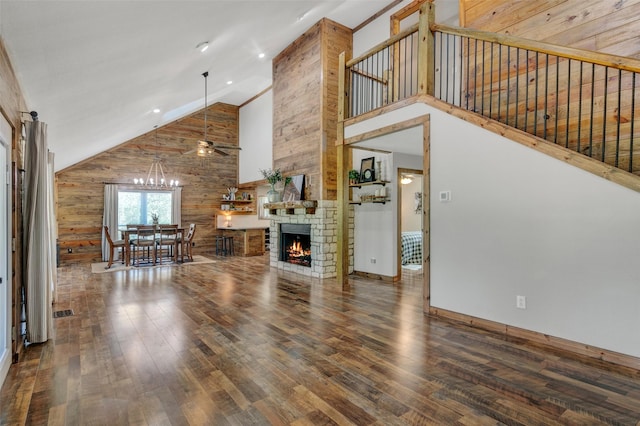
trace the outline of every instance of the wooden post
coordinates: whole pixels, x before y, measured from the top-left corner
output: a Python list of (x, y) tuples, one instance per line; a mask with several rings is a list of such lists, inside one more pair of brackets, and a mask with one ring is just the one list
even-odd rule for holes
[(430, 305), (430, 206), (430, 116), (425, 119), (423, 126), (423, 208), (423, 275), (423, 313), (429, 313)]
[(435, 79), (435, 65), (434, 42), (434, 35), (430, 28), (431, 24), (435, 23), (435, 5), (431, 2), (425, 2), (420, 7), (420, 16), (418, 33), (419, 37), (418, 54), (418, 81), (419, 83), (418, 90), (420, 94), (434, 95)]
[(346, 290), (348, 285), (347, 277), (349, 269), (349, 231), (348, 227), (349, 215), (349, 191), (347, 175), (347, 171), (350, 167), (350, 152), (344, 142), (344, 122), (347, 97), (345, 92), (346, 88), (346, 55), (343, 51), (339, 57), (338, 103), (338, 110), (337, 133), (336, 143), (337, 147), (337, 253), (336, 266), (337, 280), (343, 290)]

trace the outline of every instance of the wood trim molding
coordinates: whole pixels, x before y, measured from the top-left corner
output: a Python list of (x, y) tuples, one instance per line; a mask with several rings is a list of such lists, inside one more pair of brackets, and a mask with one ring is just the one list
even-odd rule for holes
[(413, 0), (410, 4), (399, 10), (391, 15), (390, 20), (390, 34), (393, 35), (397, 34), (400, 30), (400, 22), (420, 10), (421, 5), (427, 1), (431, 2), (434, 0)]
[[(630, 368), (636, 370), (640, 370), (640, 358), (635, 357), (577, 342), (501, 323), (483, 319), (435, 307), (431, 307), (428, 311), (428, 315), (443, 319), (462, 323), (468, 326), (491, 332), (502, 334), (509, 337), (520, 339), (524, 339), (536, 344), (542, 345), (562, 350), (606, 362)], [(637, 371), (632, 373), (637, 375)]]
[[(387, 134), (396, 132), (408, 128), (417, 126), (423, 124), (425, 120), (425, 116), (420, 116), (415, 118), (400, 122), (384, 127), (375, 130), (362, 133), (352, 137), (346, 138), (344, 143), (347, 145), (354, 144), (362, 141), (380, 136)], [(391, 152), (394, 150), (390, 149), (390, 150), (384, 152)]]
[(372, 22), (396, 6), (402, 3), (403, 0), (395, 0), (388, 5), (352, 29), (354, 33), (365, 27)]
[(420, 101), (431, 106), (497, 134), (571, 165), (637, 192), (640, 192), (640, 177), (620, 169), (566, 148), (502, 123), (473, 112), (454, 106), (431, 96), (426, 95), (421, 97)]
[(378, 274), (366, 272), (356, 271), (354, 271), (354, 274), (358, 276), (364, 277), (369, 279), (380, 280), (384, 282), (392, 283), (398, 281), (400, 277), (399, 276), (395, 276), (395, 277)]
[(239, 108), (241, 108), (252, 102), (260, 97), (272, 89), (272, 85), (269, 85), (269, 86), (249, 99), (243, 103), (239, 105)]
[(494, 33), (486, 31), (460, 28), (439, 24), (430, 24), (430, 31), (439, 31), (443, 33), (487, 41), (517, 48), (536, 51), (540, 53), (581, 61), (591, 62), (600, 65), (633, 72), (640, 72), (640, 59), (593, 51), (531, 40), (507, 34)]
[(402, 39), (408, 35), (418, 31), (419, 25), (415, 24), (398, 34), (391, 37), (385, 41), (373, 47), (357, 57), (347, 61), (346, 63), (346, 67), (350, 67), (359, 62), (365, 59), (369, 56), (382, 50), (385, 48), (390, 46)]
[(357, 116), (350, 118), (344, 120), (344, 126), (347, 127), (370, 119), (405, 107), (415, 103), (422, 102), (422, 99), (420, 95), (415, 95), (405, 99), (376, 109)]

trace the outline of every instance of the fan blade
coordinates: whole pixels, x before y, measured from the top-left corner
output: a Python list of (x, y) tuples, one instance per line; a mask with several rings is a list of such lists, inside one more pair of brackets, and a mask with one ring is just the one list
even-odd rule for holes
[(198, 150), (197, 149), (193, 149), (188, 151), (187, 151), (183, 153), (182, 154), (182, 155), (186, 155), (194, 153)]
[(213, 151), (224, 156), (228, 156), (229, 154), (225, 152), (220, 150), (216, 147), (215, 148), (214, 146)]
[(227, 149), (237, 150), (241, 150), (241, 147), (237, 146), (224, 145), (216, 144), (215, 142), (207, 140), (206, 143), (208, 143), (210, 147), (214, 148)]

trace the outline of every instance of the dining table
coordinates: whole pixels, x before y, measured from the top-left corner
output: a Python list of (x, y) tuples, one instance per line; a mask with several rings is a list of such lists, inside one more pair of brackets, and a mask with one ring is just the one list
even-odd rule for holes
[[(126, 227), (118, 229), (119, 230), (124, 241), (124, 260), (125, 266), (130, 266), (131, 262), (131, 236), (138, 234), (138, 228), (132, 225), (126, 225)], [(174, 245), (174, 257), (175, 261), (178, 261), (178, 243), (183, 240), (184, 227), (178, 226), (177, 229)], [(156, 241), (164, 225), (156, 225), (155, 229)], [(167, 228), (171, 226), (175, 227), (175, 225), (166, 224)], [(183, 257), (180, 261), (184, 261)], [(180, 250), (182, 256), (182, 249), (181, 251)]]

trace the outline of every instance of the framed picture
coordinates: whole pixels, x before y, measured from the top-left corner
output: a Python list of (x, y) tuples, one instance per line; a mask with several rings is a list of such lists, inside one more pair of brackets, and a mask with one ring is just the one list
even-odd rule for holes
[(294, 201), (298, 201), (303, 199), (304, 175), (294, 175), (296, 176), (291, 176), (289, 181), (285, 187), (283, 193), (282, 202)]
[(361, 160), (360, 178), (360, 182), (371, 182), (375, 181), (375, 176), (374, 163), (375, 157), (368, 157), (370, 158), (365, 158)]

